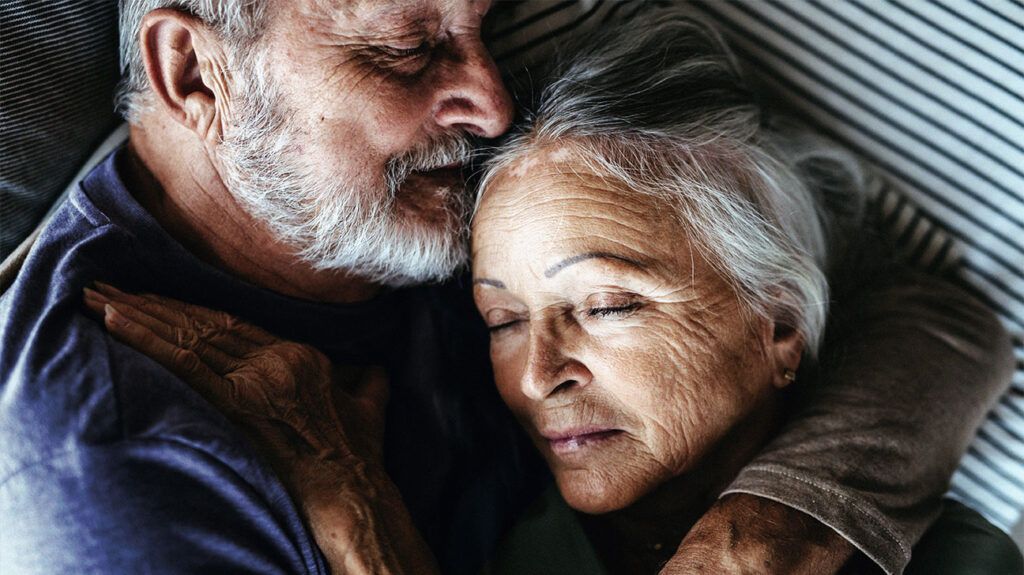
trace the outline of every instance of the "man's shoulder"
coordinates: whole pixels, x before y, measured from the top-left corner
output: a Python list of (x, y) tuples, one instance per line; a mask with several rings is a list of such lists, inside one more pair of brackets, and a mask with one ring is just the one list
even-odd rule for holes
[(0, 523), (20, 525), (15, 536), (0, 538), (0, 556), (11, 559), (19, 572), (124, 572), (153, 568), (159, 571), (317, 572), (321, 561), (281, 484), (224, 417), (179, 379), (152, 360), (111, 338), (99, 320), (86, 316), (81, 290), (92, 281), (124, 276), (119, 267), (134, 265), (131, 247), (107, 225), (93, 220), (73, 206), (66, 206), (27, 262), (11, 291), (0, 302), (0, 472)]
[(83, 304), (83, 289), (94, 281), (124, 276), (126, 267), (142, 271), (123, 232), (104, 222), (102, 214), (80, 196), (72, 195), (43, 233), (13, 286), (0, 300), (0, 438), (5, 447), (0, 453), (0, 482), (17, 469), (57, 453), (82, 447), (111, 446), (134, 438), (207, 438), (226, 433), (227, 423), (189, 387), (151, 359), (112, 339), (98, 318), (89, 317)]
[(5, 567), (20, 573), (97, 573), (150, 571), (191, 573), (201, 572), (324, 573), (323, 562), (284, 490), (262, 466), (252, 465), (248, 469), (229, 464), (197, 443), (169, 437), (136, 437), (108, 444), (65, 446), (23, 467), (0, 482), (0, 522), (18, 526), (0, 540), (0, 552)]

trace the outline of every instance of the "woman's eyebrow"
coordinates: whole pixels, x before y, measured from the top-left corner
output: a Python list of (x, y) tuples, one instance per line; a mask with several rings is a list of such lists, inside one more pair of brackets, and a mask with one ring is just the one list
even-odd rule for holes
[(505, 284), (498, 280), (487, 278), (474, 278), (472, 283), (477, 284), (486, 285), (500, 289), (507, 289)]
[(646, 271), (647, 267), (640, 262), (636, 260), (623, 256), (606, 252), (590, 252), (569, 257), (559, 262), (547, 269), (544, 273), (545, 277), (549, 279), (553, 277), (565, 268), (590, 259), (609, 259), (625, 263), (642, 271)]
[[(647, 271), (647, 266), (636, 260), (623, 256), (607, 252), (589, 252), (569, 257), (557, 263), (546, 270), (544, 274), (546, 278), (550, 279), (565, 268), (581, 262), (592, 259), (608, 259), (624, 263), (641, 271)], [(502, 281), (489, 278), (478, 277), (473, 279), (474, 284), (486, 285), (500, 289), (507, 289), (506, 285)]]

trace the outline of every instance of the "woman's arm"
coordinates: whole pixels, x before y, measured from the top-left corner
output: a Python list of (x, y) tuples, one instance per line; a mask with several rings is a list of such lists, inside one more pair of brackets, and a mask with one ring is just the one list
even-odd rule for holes
[(238, 426), (272, 466), (300, 508), (333, 574), (436, 574), (435, 560), (415, 527), (398, 490), (383, 469), (381, 448), (388, 386), (385, 374), (379, 369), (339, 369), (327, 357), (311, 346), (285, 341), (226, 314), (156, 296), (127, 294), (100, 283), (95, 290), (86, 290), (85, 305), (103, 319), (108, 330), (116, 338), (151, 357), (193, 387)]

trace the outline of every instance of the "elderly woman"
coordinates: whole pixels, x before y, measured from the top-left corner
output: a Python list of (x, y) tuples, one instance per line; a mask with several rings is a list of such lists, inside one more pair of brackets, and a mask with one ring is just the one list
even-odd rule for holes
[[(828, 225), (822, 217), (823, 188), (811, 181), (812, 170), (826, 165), (839, 175), (854, 162), (819, 141), (762, 128), (760, 115), (716, 36), (692, 21), (671, 19), (628, 40), (591, 43), (542, 95), (537, 111), (490, 163), (482, 181), (472, 235), (474, 299), (491, 332), (491, 355), (498, 389), (549, 464), (564, 502), (584, 514), (581, 528), (558, 508), (558, 498), (549, 493), (547, 519), (530, 521), (515, 531), (502, 564), (508, 572), (539, 573), (542, 565), (580, 565), (581, 557), (558, 557), (581, 547), (570, 543), (575, 533), (584, 534), (612, 573), (655, 573), (681, 541), (688, 523), (699, 517), (775, 431), (785, 411), (782, 391), (793, 382), (804, 357), (812, 360), (822, 339), (829, 299), (826, 279)], [(599, 562), (587, 551), (582, 564)], [(856, 171), (839, 180), (858, 182)], [(655, 70), (641, 77), (634, 70)]]
[[(822, 341), (829, 299), (826, 277), (830, 257), (845, 248), (832, 240), (834, 228), (858, 223), (861, 178), (854, 160), (821, 140), (763, 118), (718, 36), (696, 22), (672, 17), (594, 40), (557, 72), (532, 113), (484, 169), (472, 230), (474, 299), (491, 335), (490, 351), (498, 390), (547, 462), (557, 482), (512, 533), (490, 569), (500, 573), (655, 573), (665, 564), (694, 523), (779, 427), (787, 406), (786, 390), (814, 358)], [(332, 414), (330, 365), (320, 354), (207, 310), (153, 297), (130, 296), (103, 285), (86, 300), (106, 314), (108, 327), (118, 336), (174, 368), (238, 421), (283, 420), (313, 451), (331, 452), (332, 425), (311, 425), (312, 419), (295, 420), (297, 410), (273, 410), (297, 399), (272, 396), (275, 389), (293, 390), (305, 407), (320, 405), (320, 421), (343, 427)], [(301, 463), (279, 433), (257, 424), (247, 428), (299, 497), (321, 470)], [(176, 343), (191, 324), (187, 316), (234, 327), (214, 345), (193, 345), (204, 365), (182, 366)], [(370, 428), (378, 428), (385, 391), (378, 376), (354, 396)], [(308, 519), (329, 557), (335, 515), (314, 512)], [(178, 332), (147, 329), (156, 324), (178, 326)]]

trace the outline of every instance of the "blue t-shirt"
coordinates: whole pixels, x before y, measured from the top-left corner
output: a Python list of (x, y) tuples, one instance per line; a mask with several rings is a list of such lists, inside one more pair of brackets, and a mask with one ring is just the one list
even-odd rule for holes
[(197, 259), (171, 238), (128, 192), (117, 170), (127, 151), (113, 153), (85, 179), (41, 235), (15, 284), (0, 302), (0, 565), (4, 573), (105, 573), (184, 572), (325, 573), (325, 562), (283, 486), (228, 421), (183, 382), (148, 358), (113, 340), (99, 323), (83, 313), (82, 288), (97, 279), (128, 290), (157, 293), (233, 313), (283, 337), (315, 345), (339, 364), (385, 365), (392, 382), (385, 441), (386, 467), (446, 573), (476, 573), (515, 513), (537, 492), (537, 464), (494, 392), (486, 359), (486, 336), (460, 283), (387, 292), (368, 302), (348, 305), (322, 304), (286, 297), (238, 280)]

